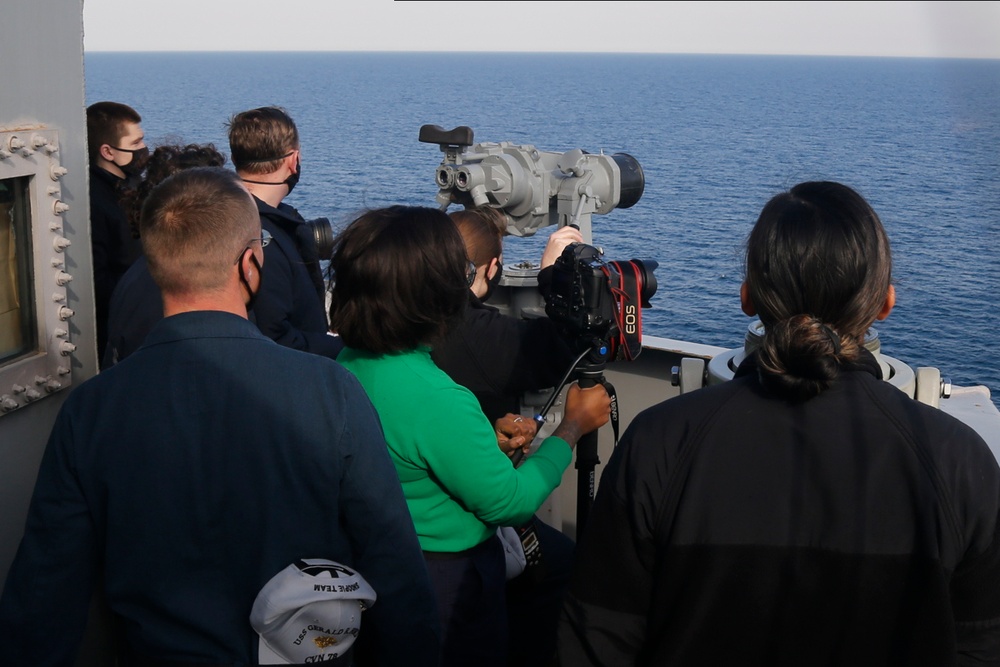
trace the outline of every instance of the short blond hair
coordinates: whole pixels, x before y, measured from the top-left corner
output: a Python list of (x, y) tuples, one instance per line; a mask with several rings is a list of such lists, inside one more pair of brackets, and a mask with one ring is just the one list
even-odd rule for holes
[(200, 167), (181, 171), (166, 179), (152, 191), (143, 206), (140, 218), (140, 237), (151, 275), (164, 293), (179, 295), (217, 291), (226, 284), (232, 267), (250, 241), (261, 236), (260, 218), (254, 201), (235, 173), (222, 168)]

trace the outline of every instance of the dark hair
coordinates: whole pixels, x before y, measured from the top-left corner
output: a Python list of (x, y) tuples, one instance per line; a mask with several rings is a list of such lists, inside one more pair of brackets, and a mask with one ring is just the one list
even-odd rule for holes
[(209, 167), (223, 167), (226, 162), (226, 156), (218, 151), (213, 143), (180, 145), (176, 144), (158, 146), (151, 155), (147, 163), (142, 181), (136, 187), (125, 190), (121, 196), (121, 204), (127, 215), (135, 238), (139, 238), (139, 220), (143, 203), (153, 188), (168, 177), (181, 170), (202, 166)]
[(102, 101), (90, 105), (86, 111), (88, 147), (88, 153), (91, 164), (95, 164), (100, 152), (100, 147), (106, 144), (115, 148), (126, 133), (126, 127), (129, 123), (140, 124), (141, 116), (130, 106), (120, 103), (108, 101)]
[(278, 169), (282, 158), (291, 151), (299, 148), (299, 136), (295, 123), (283, 108), (272, 106), (253, 109), (234, 115), (227, 124), (231, 158), (236, 169), (251, 174), (268, 174)]
[(164, 293), (189, 294), (215, 290), (224, 286), (233, 266), (249, 242), (261, 235), (260, 217), (252, 197), (234, 172), (218, 167), (196, 167), (177, 172), (154, 188), (143, 205), (140, 222), (142, 244), (151, 275)]
[(464, 244), (451, 219), (439, 209), (419, 207), (393, 206), (366, 212), (349, 224), (336, 239), (330, 267), (333, 277), (330, 311), (331, 328), (339, 334), (348, 346), (377, 353), (411, 350), (423, 344), (429, 344), (444, 336), (461, 314), (468, 299), (467, 260)]
[(891, 257), (889, 241), (878, 215), (857, 192), (836, 182), (805, 182), (771, 199), (764, 207), (746, 243), (745, 276), (750, 299), (765, 329), (757, 356), (766, 387), (791, 398), (804, 399), (820, 393), (837, 377), (841, 361), (857, 360), (867, 331), (883, 308), (891, 282)]
[(464, 241), (468, 258), (477, 265), (481, 267), (502, 254), (502, 237), (506, 229), (506, 217), (500, 210), (487, 206), (464, 209), (455, 211), (449, 214), (459, 231)]

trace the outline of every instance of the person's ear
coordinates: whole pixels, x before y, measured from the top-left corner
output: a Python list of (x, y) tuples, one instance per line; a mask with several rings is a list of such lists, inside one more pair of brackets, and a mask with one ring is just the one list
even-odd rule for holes
[(110, 162), (114, 162), (114, 154), (109, 144), (102, 144), (99, 149), (99, 153), (100, 157)]
[(285, 165), (288, 169), (290, 173), (297, 173), (299, 169), (300, 152), (299, 149), (295, 149), (292, 153), (285, 158)]
[(755, 308), (750, 297), (748, 285), (745, 280), (741, 285), (740, 292), (741, 308), (744, 313), (749, 316), (755, 316), (756, 312)]
[(890, 284), (887, 291), (885, 301), (876, 319), (880, 321), (887, 318), (895, 306), (896, 298), (894, 286)]
[(239, 262), (242, 273), (253, 292), (255, 293), (259, 290), (261, 277), (259, 269), (261, 263), (257, 259), (254, 248), (248, 246), (241, 257)]
[(490, 262), (487, 269), (486, 276), (488, 280), (493, 279), (498, 271), (499, 263), (499, 258), (493, 258)]
[(250, 259), (250, 254), (252, 254), (252, 247), (246, 247), (240, 257), (239, 262), (241, 272), (248, 282), (252, 279), (254, 268), (253, 263)]

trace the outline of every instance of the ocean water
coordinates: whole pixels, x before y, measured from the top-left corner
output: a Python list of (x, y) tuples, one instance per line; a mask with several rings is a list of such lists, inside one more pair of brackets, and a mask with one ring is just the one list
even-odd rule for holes
[[(610, 259), (656, 259), (658, 290), (644, 316), (644, 333), (733, 348), (741, 345), (750, 320), (738, 309), (742, 244), (763, 204), (773, 195), (804, 180), (838, 180), (862, 192), (879, 214), (892, 240), (897, 306), (887, 321), (876, 324), (883, 352), (912, 366), (934, 366), (957, 385), (985, 384), (1000, 406), (1000, 76), (1000, 61), (802, 57), (548, 54), (89, 53), (85, 55), (87, 103), (108, 99), (129, 103), (140, 112), (149, 143), (212, 142), (227, 153), (225, 121), (236, 112), (263, 105), (282, 105), (298, 123), (302, 143), (303, 177), (289, 201), (308, 218), (325, 216), (339, 228), (360, 209), (397, 203), (435, 205), (434, 172), (442, 157), (437, 146), (416, 141), (420, 125), (471, 126), (478, 142), (508, 141), (552, 151), (627, 152), (641, 163), (647, 185), (637, 205), (593, 217), (594, 241)], [(505, 260), (538, 259), (550, 228), (532, 238), (507, 240)]]

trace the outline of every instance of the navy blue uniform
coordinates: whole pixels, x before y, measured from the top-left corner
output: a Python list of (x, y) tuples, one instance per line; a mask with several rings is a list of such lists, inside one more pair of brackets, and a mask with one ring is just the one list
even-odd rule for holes
[(108, 317), (107, 338), (108, 342), (102, 353), (100, 364), (101, 370), (109, 368), (134, 352), (143, 342), (150, 331), (163, 317), (163, 304), (160, 290), (149, 272), (147, 260), (143, 256), (136, 261), (119, 281), (112, 295)]
[[(312, 232), (293, 208), (283, 204), (274, 208), (255, 198), (261, 217), (262, 227), (268, 230), (273, 240), (265, 249), (262, 286), (249, 316), (267, 336), (288, 347), (335, 358), (343, 346), (341, 339), (328, 334), (324, 286), (317, 257), (309, 236)], [(112, 296), (107, 318), (106, 347), (101, 349), (101, 368), (106, 369), (125, 358), (140, 346), (153, 325), (162, 317), (162, 298), (144, 258), (140, 258), (122, 277)]]
[(376, 413), (355, 378), (337, 363), (276, 345), (243, 318), (219, 311), (179, 314), (159, 321), (142, 347), (124, 361), (73, 389), (60, 412), (43, 459), (23, 538), (0, 601), (0, 660), (6, 665), (71, 665), (85, 625), (92, 591), (101, 576), (108, 605), (121, 619), (125, 638), (134, 652), (160, 660), (255, 664), (257, 637), (248, 620), (258, 590), (275, 574), (299, 558), (328, 558), (356, 568), (378, 593), (377, 603), (365, 613), (361, 634), (392, 638), (377, 643), (381, 665), (436, 665), (439, 631), (426, 567)]
[(265, 248), (262, 285), (253, 307), (257, 325), (266, 336), (288, 347), (335, 358), (344, 345), (339, 337), (328, 335), (329, 329), (325, 306), (325, 292), (319, 264), (309, 227), (294, 208), (284, 203), (275, 208), (255, 197), (262, 225), (273, 237), (273, 241)]

